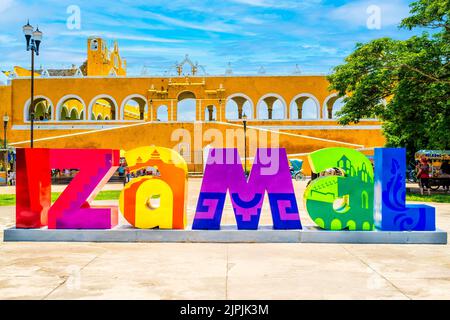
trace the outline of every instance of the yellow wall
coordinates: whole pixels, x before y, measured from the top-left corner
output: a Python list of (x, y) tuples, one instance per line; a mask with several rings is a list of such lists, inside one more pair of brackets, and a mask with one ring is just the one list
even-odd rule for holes
[[(210, 104), (217, 108), (216, 122), (204, 122), (201, 126), (202, 130), (214, 129), (225, 137), (229, 129), (242, 129), (242, 121), (228, 121), (225, 117), (225, 109), (227, 98), (238, 93), (244, 94), (252, 100), (255, 114), (258, 101), (267, 94), (275, 94), (281, 96), (289, 107), (292, 100), (301, 93), (313, 95), (320, 103), (320, 114), (333, 93), (328, 91), (328, 82), (324, 76), (268, 76), (238, 77), (193, 77), (189, 78), (139, 77), (102, 78), (96, 77), (74, 78), (39, 78), (35, 80), (35, 96), (48, 98), (54, 114), (58, 105), (62, 105), (69, 95), (78, 99), (84, 103), (74, 102), (78, 114), (85, 109), (87, 113), (90, 105), (96, 116), (101, 110), (103, 115), (110, 114), (110, 109), (100, 110), (99, 102), (105, 104), (114, 103), (116, 111), (116, 121), (56, 121), (54, 116), (44, 123), (38, 122), (35, 128), (35, 146), (61, 148), (116, 148), (125, 150), (145, 145), (156, 145), (173, 148), (179, 143), (170, 139), (176, 129), (184, 128), (190, 133), (191, 157), (197, 156), (209, 142), (203, 141), (194, 143), (194, 125), (176, 117), (178, 97), (188, 90), (195, 95), (197, 107), (197, 121), (205, 121), (205, 110)], [(322, 119), (308, 120), (299, 120), (289, 119), (289, 111), (285, 120), (259, 120), (249, 119), (247, 126), (282, 132), (274, 135), (279, 137), (280, 146), (286, 148), (289, 154), (307, 153), (328, 146), (346, 146), (358, 149), (383, 146), (385, 142), (379, 121), (365, 120), (356, 125), (341, 128), (335, 120)], [(30, 79), (12, 79), (10, 86), (0, 87), (0, 107), (11, 115), (14, 126), (9, 133), (11, 142), (16, 142), (15, 147), (27, 146), (29, 137), (29, 123), (24, 120), (24, 110), (29, 97)], [(139, 107), (130, 105), (128, 100), (133, 97), (147, 105), (148, 112), (145, 116), (145, 121), (139, 121)], [(169, 110), (169, 122), (156, 122), (156, 109), (165, 104)], [(199, 171), (203, 166), (190, 164), (188, 169)], [(80, 136), (72, 134), (92, 132)], [(249, 141), (259, 141), (248, 136)], [(47, 141), (38, 139), (53, 137)], [(243, 146), (240, 146), (241, 152), (243, 157)], [(120, 109), (125, 106), (124, 112)]]

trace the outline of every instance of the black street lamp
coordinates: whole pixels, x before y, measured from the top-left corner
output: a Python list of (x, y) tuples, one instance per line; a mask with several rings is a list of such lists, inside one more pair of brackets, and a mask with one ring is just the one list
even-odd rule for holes
[(7, 126), (9, 121), (9, 117), (8, 114), (5, 113), (4, 117), (3, 115), (4, 132), (4, 148), (6, 151), (7, 147)]
[(8, 185), (8, 159), (7, 140), (7, 126), (9, 121), (9, 117), (8, 114), (5, 113), (4, 117), (3, 115), (4, 133), (4, 153), (5, 151), (4, 159), (5, 173), (5, 177), (6, 185)]
[(247, 140), (246, 136), (247, 124), (247, 117), (245, 113), (244, 113), (242, 117), (244, 128), (244, 157), (245, 165), (244, 163), (245, 172), (246, 178), (247, 176)]
[(33, 144), (34, 118), (35, 114), (34, 97), (34, 54), (39, 55), (39, 49), (42, 38), (43, 33), (39, 30), (38, 26), (35, 31), (33, 26), (29, 25), (29, 20), (26, 25), (23, 26), (23, 32), (25, 36), (26, 40), (27, 47), (27, 51), (31, 51), (31, 96), (29, 110), (29, 115), (31, 123), (30, 132), (30, 147), (33, 148)]

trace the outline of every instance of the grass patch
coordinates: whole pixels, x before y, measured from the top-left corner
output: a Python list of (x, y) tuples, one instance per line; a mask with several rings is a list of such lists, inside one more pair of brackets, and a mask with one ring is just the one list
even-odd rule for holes
[[(111, 191), (101, 191), (94, 200), (118, 200), (120, 195), (121, 190), (113, 190)], [(14, 194), (0, 194), (0, 206), (14, 206), (16, 202), (16, 195)], [(51, 197), (52, 202), (56, 201), (56, 199), (60, 196), (61, 192), (52, 192)]]
[(431, 193), (431, 195), (426, 194), (422, 195), (417, 193), (407, 193), (406, 196), (406, 200), (409, 201), (431, 202), (442, 203), (450, 203), (450, 194), (435, 194)]
[[(450, 203), (450, 194), (440, 194), (422, 195), (415, 193), (407, 193), (406, 198), (407, 201), (433, 202), (440, 203)], [(118, 200), (120, 195), (121, 190), (112, 190), (110, 191), (101, 191), (94, 200)], [(0, 206), (15, 206), (16, 198), (15, 194), (0, 194)], [(59, 192), (53, 192), (51, 196), (52, 202), (53, 202), (58, 198), (61, 193)]]
[(0, 197), (0, 206), (10, 206), (15, 205), (16, 199), (16, 198), (15, 194), (1, 194)]
[(120, 190), (111, 190), (109, 191), (102, 191), (96, 196), (95, 200), (118, 200), (121, 192)]

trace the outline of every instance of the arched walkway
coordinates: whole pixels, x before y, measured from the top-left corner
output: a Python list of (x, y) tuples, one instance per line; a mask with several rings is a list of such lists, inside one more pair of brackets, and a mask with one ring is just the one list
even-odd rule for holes
[(47, 102), (46, 100), (42, 100), (35, 103), (35, 112), (34, 119), (37, 121), (47, 121), (51, 119), (51, 114), (52, 112), (51, 107)]
[[(66, 95), (59, 100), (56, 109), (56, 120), (60, 121), (73, 120), (85, 120), (84, 117), (86, 107), (84, 102), (82, 98), (76, 95)], [(72, 114), (73, 110), (76, 110), (76, 117)], [(63, 111), (64, 109), (65, 107), (65, 111)]]
[(168, 120), (168, 106), (164, 105), (162, 105), (157, 108), (156, 117), (156, 121), (167, 122)]
[(292, 120), (299, 119), (306, 119), (304, 120), (313, 119), (320, 119), (320, 104), (318, 100), (314, 95), (307, 93), (301, 93), (293, 98), (290, 104), (290, 117)]
[(248, 119), (253, 119), (253, 102), (247, 95), (240, 93), (231, 95), (226, 98), (225, 115), (226, 120), (235, 120), (242, 119), (242, 116), (245, 114)]
[(120, 120), (145, 120), (148, 116), (148, 108), (147, 99), (143, 96), (138, 94), (130, 95), (123, 100), (120, 109)]
[[(52, 120), (53, 110), (53, 105), (50, 99), (45, 96), (40, 95), (34, 97), (34, 121), (45, 121)], [(29, 99), (25, 104), (23, 111), (23, 119), (26, 121), (30, 121), (30, 109), (31, 99)]]
[(178, 97), (177, 110), (177, 121), (182, 122), (191, 122), (196, 121), (197, 117), (196, 97), (194, 93), (189, 91), (185, 91), (180, 93)]
[(343, 99), (344, 101), (344, 97), (339, 97), (338, 94), (332, 94), (326, 98), (323, 107), (323, 118), (326, 119), (336, 119), (338, 118), (336, 114), (337, 112), (341, 110), (344, 104)]
[(267, 94), (260, 98), (257, 105), (257, 119), (264, 120), (281, 120), (287, 118), (287, 108), (285, 100), (278, 94), (271, 93)]
[[(108, 120), (117, 120), (117, 104), (114, 98), (108, 95), (98, 95), (91, 100), (89, 107), (89, 114), (93, 114), (98, 115), (96, 119), (93, 115), (89, 120), (104, 120), (107, 116)], [(99, 119), (99, 115), (101, 115), (100, 119)]]

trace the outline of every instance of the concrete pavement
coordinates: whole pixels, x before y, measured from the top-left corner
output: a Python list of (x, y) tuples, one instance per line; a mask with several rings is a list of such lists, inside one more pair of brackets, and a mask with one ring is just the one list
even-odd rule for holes
[[(184, 244), (150, 243), (0, 243), (0, 299), (166, 299), (450, 299), (450, 245), (344, 245), (322, 244), (208, 244), (188, 243)], [(437, 209), (437, 224), (442, 229), (450, 231), (450, 204), (434, 204)], [(201, 181), (197, 179), (191, 179), (189, 185), (188, 217), (191, 222)], [(0, 229), (14, 225), (14, 207), (0, 207)], [(224, 223), (232, 223), (234, 219), (228, 198), (224, 215)], [(304, 182), (295, 182), (296, 193), (301, 207)], [(271, 220), (267, 201), (262, 214), (262, 223), (269, 224)], [(304, 210), (301, 214), (303, 225), (312, 225)]]

